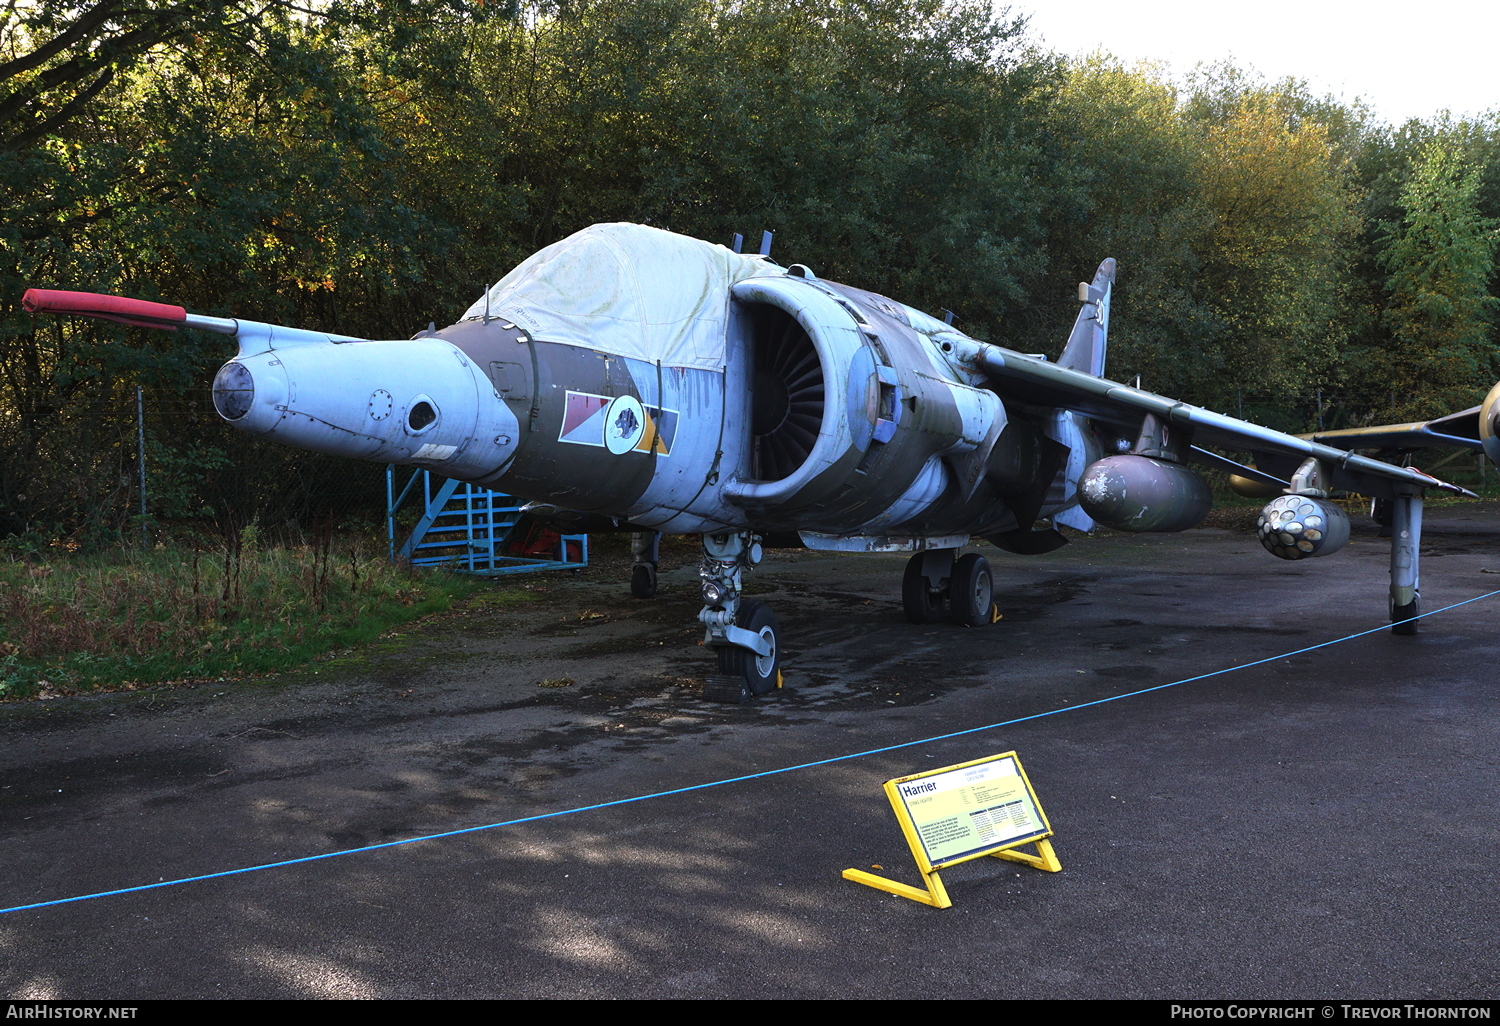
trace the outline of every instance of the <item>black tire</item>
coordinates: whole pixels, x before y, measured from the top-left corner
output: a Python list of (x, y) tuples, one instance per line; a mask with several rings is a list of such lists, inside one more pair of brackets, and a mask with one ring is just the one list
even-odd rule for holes
[(1398, 635), (1414, 635), (1418, 633), (1418, 627), (1419, 621), (1415, 618), (1420, 615), (1420, 598), (1416, 597), (1410, 604), (1391, 607), (1392, 633)]
[(721, 675), (734, 675), (744, 679), (747, 690), (753, 694), (764, 694), (776, 688), (780, 679), (779, 670), (780, 662), (779, 625), (769, 606), (758, 600), (747, 600), (741, 604), (736, 617), (737, 625), (769, 639), (772, 651), (769, 656), (762, 657), (750, 650), (737, 646), (723, 646), (718, 649), (718, 666)]
[(631, 583), (631, 592), (634, 597), (642, 599), (653, 599), (657, 592), (657, 573), (656, 568), (648, 564), (637, 564), (632, 568)]
[(922, 572), (924, 554), (918, 551), (908, 562), (903, 576), (902, 589), (903, 610), (910, 623), (925, 624), (939, 621), (943, 616), (946, 596), (940, 592), (934, 593), (929, 589), (926, 577)]
[(989, 566), (984, 557), (971, 552), (957, 560), (950, 580), (949, 591), (949, 604), (953, 621), (962, 626), (978, 626), (990, 623), (993, 606), (993, 584)]

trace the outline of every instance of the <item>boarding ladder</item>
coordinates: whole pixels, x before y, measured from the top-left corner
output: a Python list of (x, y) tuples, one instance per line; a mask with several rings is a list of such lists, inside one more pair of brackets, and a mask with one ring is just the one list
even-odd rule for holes
[[(461, 573), (487, 576), (559, 569), (580, 569), (588, 564), (588, 535), (561, 535), (552, 559), (507, 555), (506, 550), (512, 534), (524, 515), (515, 497), (417, 469), (397, 493), (395, 465), (387, 465), (387, 529), (390, 560), (407, 559), (412, 566), (437, 566)], [(399, 542), (398, 511), (413, 497), (422, 505), (417, 519), (404, 540)]]

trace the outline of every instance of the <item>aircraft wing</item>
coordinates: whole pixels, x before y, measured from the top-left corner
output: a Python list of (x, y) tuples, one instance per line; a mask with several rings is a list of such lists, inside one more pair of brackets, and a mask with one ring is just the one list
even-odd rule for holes
[(1440, 447), (1457, 447), (1481, 449), (1480, 418), (1482, 407), (1475, 407), (1429, 421), (1317, 432), (1303, 437), (1344, 450), (1364, 449), (1409, 450)]
[[(1410, 486), (1472, 496), (1466, 489), (1440, 480), (1413, 468), (1399, 467), (1308, 438), (1294, 436), (996, 346), (981, 344), (973, 362), (1004, 398), (1019, 403), (1068, 409), (1134, 433), (1148, 412), (1192, 437), (1195, 458), (1219, 465), (1233, 461), (1205, 459), (1201, 447), (1210, 446), (1233, 452), (1252, 452), (1258, 472), (1287, 481), (1303, 461), (1314, 456), (1331, 471), (1334, 487), (1386, 499)], [(1469, 415), (1477, 421), (1475, 410), (1430, 423), (1434, 426)]]

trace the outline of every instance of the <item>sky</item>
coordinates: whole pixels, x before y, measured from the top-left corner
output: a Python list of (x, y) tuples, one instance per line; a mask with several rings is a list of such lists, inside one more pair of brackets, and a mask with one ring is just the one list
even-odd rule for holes
[(1500, 109), (1500, 4), (1492, 0), (1421, 0), (1414, 2), (1323, 0), (1265, 0), (1257, 4), (1172, 0), (1010, 0), (1011, 16), (1030, 15), (1031, 36), (1049, 49), (1076, 56), (1103, 48), (1129, 63), (1147, 59), (1168, 64), (1171, 76), (1178, 79), (1198, 64), (1230, 59), (1275, 81), (1288, 76), (1306, 80), (1316, 94), (1333, 94), (1349, 101), (1361, 96), (1380, 119), (1398, 125), (1413, 117), (1427, 120), (1444, 108), (1459, 116)]

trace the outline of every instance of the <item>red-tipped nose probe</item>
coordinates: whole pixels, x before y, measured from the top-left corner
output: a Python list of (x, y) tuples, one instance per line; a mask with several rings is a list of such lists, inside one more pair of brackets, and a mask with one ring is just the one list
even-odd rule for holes
[(101, 294), (52, 290), (28, 289), (22, 299), (23, 308), (30, 313), (74, 314), (136, 326), (169, 330), (184, 326), (232, 335), (237, 333), (238, 322), (234, 320), (190, 314), (179, 306)]
[(321, 343), (363, 341), (352, 337), (239, 319), (213, 317), (189, 313), (179, 306), (103, 294), (37, 289), (28, 289), (21, 302), (27, 312), (84, 316), (136, 326), (174, 331), (180, 326), (233, 336), (239, 341), (241, 357), (266, 350)]
[(34, 289), (26, 291), (22, 303), (28, 312), (91, 317), (154, 329), (196, 328), (235, 336), (240, 352), (220, 368), (213, 385), (214, 409), (235, 428), (309, 450), (383, 462), (422, 465), (468, 481), (498, 475), (513, 457), (522, 433), (515, 416), (500, 398), (483, 368), (443, 337), (373, 341), (248, 320), (208, 317), (187, 313), (182, 307), (109, 295)]

